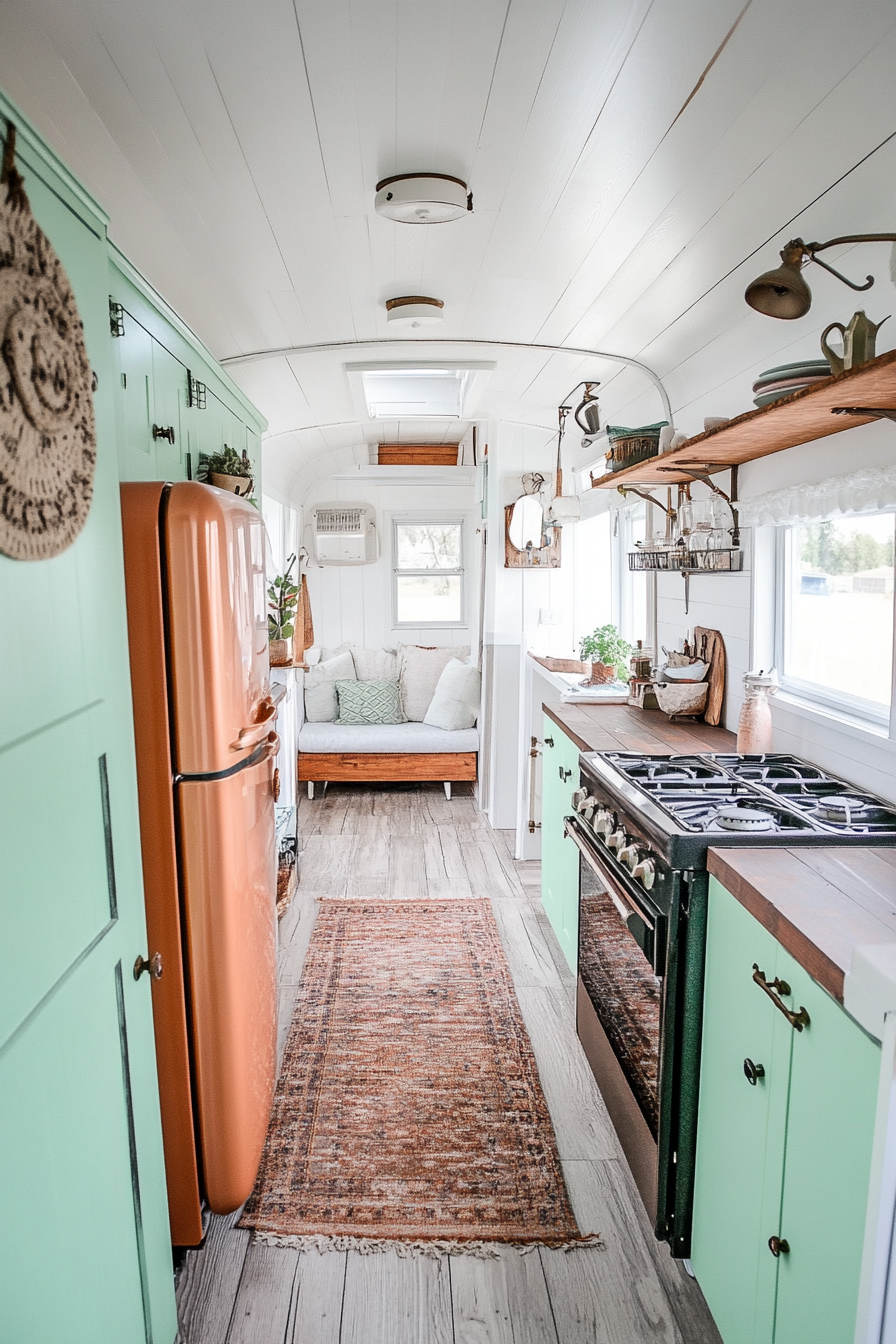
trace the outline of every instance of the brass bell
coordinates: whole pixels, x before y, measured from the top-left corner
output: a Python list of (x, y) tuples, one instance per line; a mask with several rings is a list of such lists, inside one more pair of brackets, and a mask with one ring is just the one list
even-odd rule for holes
[(794, 319), (804, 316), (809, 310), (812, 301), (811, 292), (801, 273), (802, 260), (806, 253), (805, 245), (799, 240), (789, 242), (781, 252), (782, 265), (776, 269), (765, 273), (752, 282), (745, 291), (745, 301), (755, 310), (766, 315), (781, 319)]

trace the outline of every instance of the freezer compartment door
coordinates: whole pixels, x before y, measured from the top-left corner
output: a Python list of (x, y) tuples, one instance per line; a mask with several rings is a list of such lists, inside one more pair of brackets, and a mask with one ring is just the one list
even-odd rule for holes
[(256, 1177), (272, 1103), (276, 1070), (276, 882), (273, 759), (269, 757), (221, 780), (183, 782), (177, 787), (182, 838), (183, 882), (192, 1010), (198, 1134), (206, 1198), (213, 1213), (227, 1213), (239, 1207), (250, 1194)]
[(171, 681), (174, 716), (176, 769), (186, 775), (218, 773), (247, 758), (273, 725), (274, 711), (269, 699), (269, 672), (264, 557), (264, 526), (259, 512), (246, 501), (209, 485), (182, 481), (169, 489), (164, 515)]

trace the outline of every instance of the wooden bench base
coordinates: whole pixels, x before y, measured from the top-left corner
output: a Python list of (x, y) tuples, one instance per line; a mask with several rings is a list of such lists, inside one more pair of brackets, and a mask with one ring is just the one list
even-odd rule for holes
[(321, 753), (298, 752), (298, 781), (367, 782), (437, 781), (444, 782), (476, 780), (477, 753)]

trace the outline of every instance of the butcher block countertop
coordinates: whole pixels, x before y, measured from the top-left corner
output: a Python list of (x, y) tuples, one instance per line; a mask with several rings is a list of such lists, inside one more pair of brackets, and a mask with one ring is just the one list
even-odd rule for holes
[(709, 849), (707, 868), (829, 993), (841, 1003), (844, 999), (844, 979), (857, 946), (896, 944), (896, 848), (847, 846), (791, 849)]
[[(896, 847), (831, 847), (780, 849), (752, 847), (709, 849), (707, 868), (787, 950), (807, 972), (839, 1002), (844, 1002), (844, 978), (849, 970), (856, 947), (896, 945)], [(660, 753), (728, 752), (737, 749), (733, 733), (701, 723), (673, 725), (660, 711), (643, 711), (627, 706), (585, 706), (545, 703), (544, 712), (583, 750), (630, 750)]]
[(721, 727), (712, 727), (702, 722), (673, 724), (660, 710), (643, 710), (625, 705), (581, 705), (557, 703), (544, 703), (544, 712), (584, 751), (639, 751), (661, 754), (732, 752), (736, 750), (736, 736)]

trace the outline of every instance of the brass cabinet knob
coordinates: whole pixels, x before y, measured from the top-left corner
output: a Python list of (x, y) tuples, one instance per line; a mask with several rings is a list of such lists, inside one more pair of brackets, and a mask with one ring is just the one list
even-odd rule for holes
[(768, 1245), (773, 1256), (777, 1258), (781, 1255), (785, 1255), (789, 1253), (790, 1247), (787, 1240), (774, 1235), (769, 1238)]
[(158, 980), (162, 977), (163, 969), (162, 955), (157, 952), (148, 959), (139, 956), (135, 962), (133, 972), (135, 980), (139, 980), (144, 971), (148, 972), (151, 980)]
[(751, 1059), (745, 1058), (743, 1066), (744, 1073), (749, 1083), (754, 1086), (757, 1084), (758, 1080), (765, 1077), (765, 1070), (763, 1065), (754, 1063)]

